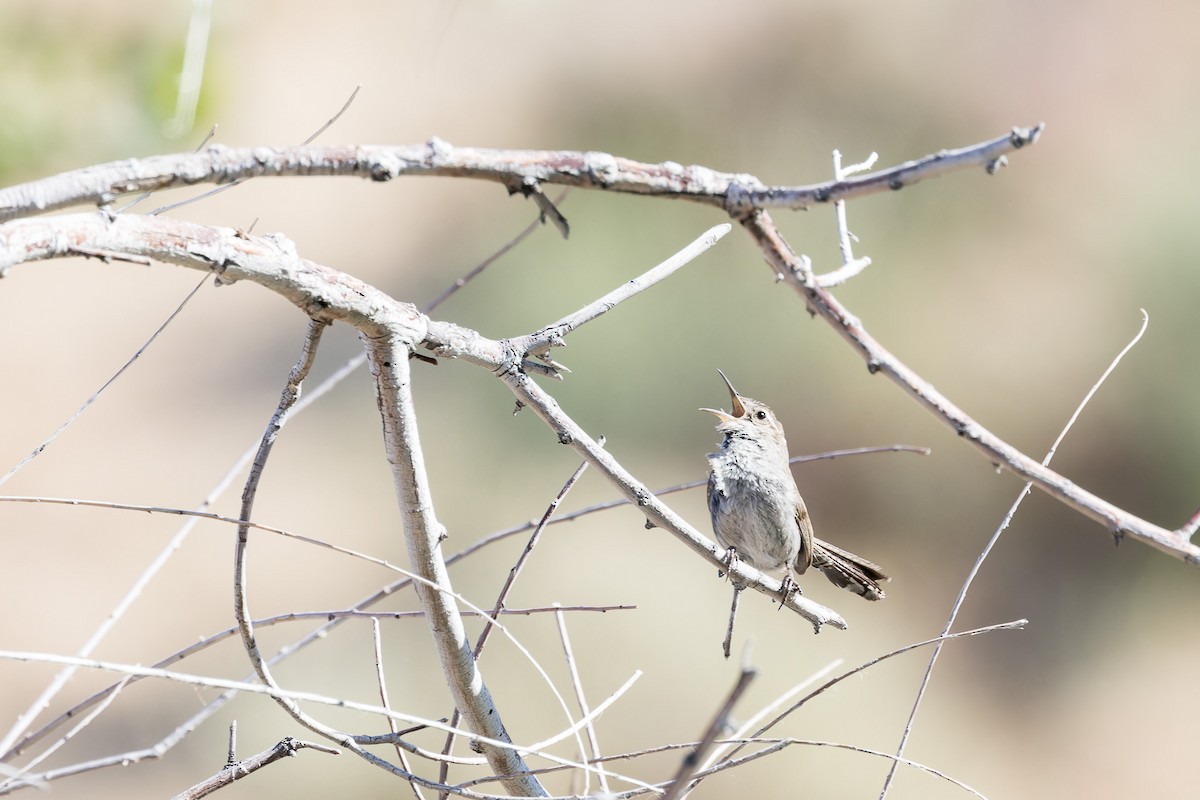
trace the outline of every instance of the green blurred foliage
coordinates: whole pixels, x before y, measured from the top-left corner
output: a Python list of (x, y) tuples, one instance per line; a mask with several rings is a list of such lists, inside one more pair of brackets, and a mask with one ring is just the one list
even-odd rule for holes
[[(173, 14), (142, 18), (150, 25), (138, 24), (122, 15), (54, 14), (38, 4), (17, 3), (0, 8), (0, 68), (5, 76), (0, 96), (0, 180), (7, 182), (35, 178), (51, 171), (117, 158), (156, 153), (169, 146), (161, 131), (174, 112), (184, 45), (174, 26), (182, 21)], [(219, 82), (210, 76), (205, 83), (197, 118), (204, 120), (212, 97), (219, 94)]]

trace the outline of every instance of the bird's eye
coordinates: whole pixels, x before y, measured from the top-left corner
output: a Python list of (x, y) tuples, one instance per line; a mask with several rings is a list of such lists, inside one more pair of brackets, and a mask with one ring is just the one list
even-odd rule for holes
[(761, 421), (766, 420), (768, 415), (766, 411), (762, 410), (758, 410), (755, 414), (755, 418)]

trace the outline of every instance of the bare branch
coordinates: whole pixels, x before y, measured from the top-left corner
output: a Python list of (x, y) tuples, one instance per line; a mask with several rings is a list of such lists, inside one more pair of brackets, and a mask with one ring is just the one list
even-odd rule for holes
[(562, 346), (566, 335), (583, 325), (598, 318), (620, 304), (660, 282), (713, 246), (731, 230), (731, 224), (723, 223), (712, 228), (666, 260), (636, 278), (632, 279), (575, 312), (529, 335), (510, 339), (511, 346), (528, 357), (535, 357), (547, 364), (549, 368), (536, 363), (522, 362), (525, 368), (531, 367), (553, 377), (561, 377), (559, 371), (570, 371), (546, 357), (546, 353), (554, 346)]
[[(413, 409), (408, 353), (411, 345), (389, 334), (379, 338), (363, 337), (368, 353), (368, 362), (375, 381), (383, 424), (385, 446), (402, 515), (409, 556), (414, 571), (438, 587), (451, 588), (440, 546), (445, 531), (435, 516)], [(493, 769), (502, 777), (506, 789), (516, 796), (543, 796), (547, 793), (529, 772), (523, 758), (511, 746), (511, 741), (470, 648), (457, 606), (451, 594), (418, 582), (415, 590), (426, 613), (447, 683), (457, 707), (473, 731), (503, 746), (487, 745), (483, 749)]]
[(733, 708), (757, 673), (754, 669), (743, 667), (735, 684), (727, 695), (696, 746), (684, 759), (677, 773), (662, 796), (662, 800), (675, 800), (680, 797), (687, 787), (693, 775), (697, 773), (718, 737), (728, 724), (728, 720)]
[(790, 284), (806, 299), (808, 306), (824, 319), (863, 356), (871, 373), (882, 372), (923, 406), (987, 456), (992, 463), (1007, 468), (1070, 507), (1105, 526), (1115, 536), (1125, 534), (1190, 564), (1200, 565), (1200, 547), (1193, 545), (1180, 531), (1172, 531), (1142, 519), (1085, 490), (1021, 452), (982, 426), (891, 353), (869, 334), (858, 319), (829, 292), (805, 275), (801, 260), (782, 236), (767, 212), (759, 212), (742, 222), (758, 244), (774, 272), (785, 275)]
[(230, 764), (211, 777), (174, 796), (171, 800), (197, 800), (222, 788), (266, 766), (284, 758), (296, 755), (300, 749), (313, 749), (327, 754), (338, 755), (337, 751), (322, 745), (286, 737), (274, 746), (255, 755)]
[(85, 203), (106, 206), (121, 194), (207, 183), (226, 184), (259, 176), (356, 176), (384, 182), (403, 175), (432, 175), (490, 180), (508, 187), (523, 181), (692, 200), (724, 209), (737, 220), (759, 209), (781, 207), (795, 209), (892, 190), (952, 171), (981, 165), (993, 169), (1007, 153), (1036, 142), (1044, 126), (1040, 125), (957, 150), (947, 150), (888, 169), (854, 178), (798, 187), (768, 187), (752, 175), (720, 172), (699, 165), (685, 166), (672, 162), (649, 164), (600, 152), (502, 150), (482, 148), (458, 148), (436, 137), (421, 145), (381, 146), (314, 146), (231, 148), (214, 144), (200, 152), (124, 160), (82, 169), (0, 190), (0, 221)]
[(731, 215), (740, 220), (756, 210), (772, 208), (803, 209), (818, 203), (827, 203), (881, 192), (898, 190), (917, 182), (961, 169), (982, 166), (991, 174), (1006, 163), (1005, 154), (1036, 143), (1045, 126), (1041, 123), (1031, 128), (1013, 128), (1010, 133), (985, 142), (958, 149), (942, 151), (886, 170), (824, 184), (793, 188), (774, 187), (756, 190), (747, 190), (736, 197), (730, 192), (729, 207)]

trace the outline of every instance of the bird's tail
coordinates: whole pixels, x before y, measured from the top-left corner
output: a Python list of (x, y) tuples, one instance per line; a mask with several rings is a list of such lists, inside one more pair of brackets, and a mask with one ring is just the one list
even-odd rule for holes
[(812, 566), (822, 571), (831, 582), (838, 586), (872, 601), (883, 599), (886, 595), (880, 584), (890, 579), (879, 566), (865, 559), (818, 539), (813, 538), (813, 549)]

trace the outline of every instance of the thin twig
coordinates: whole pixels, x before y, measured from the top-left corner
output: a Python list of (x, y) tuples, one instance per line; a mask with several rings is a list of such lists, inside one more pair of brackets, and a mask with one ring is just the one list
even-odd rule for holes
[(340, 109), (321, 126), (302, 142), (302, 145), (309, 145), (339, 120), (351, 106), (358, 95), (362, 88), (362, 83), (356, 85)]
[[(247, 556), (250, 528), (246, 523), (251, 520), (257, 489), (271, 451), (294, 406), (299, 399), (302, 383), (311, 369), (325, 325), (321, 320), (310, 320), (300, 356), (290, 372), (278, 405), (263, 435), (244, 487), (240, 515), (243, 522), (239, 524), (235, 550), (234, 591), (234, 611), (243, 643), (252, 666), (263, 682), (270, 687), (276, 685), (260, 653), (253, 630), (253, 621), (249, 612)], [(281, 705), (295, 717), (302, 713), (292, 704), (281, 701)]]
[[(21, 468), (39, 455), (78, 418), (120, 377), (124, 374), (174, 320), (182, 311), (203, 285), (203, 279), (182, 301), (159, 327), (117, 371), (98, 389), (65, 421), (31, 453), (11, 468), (0, 480), (0, 486), (18, 472)], [(176, 551), (182, 540), (177, 536), (147, 567), (76, 654), (81, 657), (87, 657), (94, 651), (142, 593), (146, 586)], [(51, 702), (72, 677), (74, 670), (69, 668), (60, 673), (26, 711), (21, 713), (0, 743), (0, 753), (7, 752), (32, 722)]]
[[(973, 582), (1002, 534), (1009, 526), (1015, 514), (1033, 487), (1030, 481), (1024, 485), (1006, 514), (976, 559), (964, 581), (953, 603), (942, 632), (944, 636), (953, 626)], [(1074, 411), (1041, 462), (1044, 466), (1048, 466), (1066, 435), (1072, 428), (1085, 407), (1128, 352), (1140, 341), (1148, 326), (1148, 314), (1142, 309), (1143, 321), (1137, 333), (1114, 358), (1099, 378), (1091, 387)], [(939, 642), (933, 649), (917, 691), (896, 751), (897, 758), (903, 756), (918, 712), (942, 648), (943, 643)], [(894, 762), (886, 777), (880, 793), (881, 800), (886, 796), (894, 780), (897, 766)]]
[[(381, 706), (391, 711), (391, 706), (388, 694), (385, 671), (383, 665), (383, 651), (380, 624), (378, 618), (372, 618), (372, 636), (377, 682)], [(405, 753), (402, 747), (397, 743), (395, 747), (398, 760), (403, 769), (409, 772), (413, 771)], [(392, 735), (399, 735), (399, 729), (393, 717), (388, 716), (384, 718)], [(423, 796), (418, 785), (414, 783), (408, 783), (417, 800), (422, 800)]]
[[(454, 281), (448, 288), (422, 308), (423, 313), (430, 313), (467, 284), (478, 276), (500, 258), (510, 251), (543, 226), (544, 222), (544, 215), (539, 214), (529, 225), (510, 241), (503, 245), (462, 276)], [(572, 189), (566, 188), (553, 201), (556, 206), (562, 205)]]
[[(834, 686), (851, 677), (882, 662), (924, 646), (928, 646), (944, 641), (974, 636), (997, 631), (1022, 629), (1029, 622), (1023, 618), (1009, 622), (997, 624), (951, 634), (947, 634), (922, 641), (908, 644), (865, 662), (856, 667), (828, 680), (764, 724), (753, 733), (750, 738), (757, 739), (810, 701)], [(732, 751), (726, 758), (733, 759), (740, 751), (740, 747)]]
[[(178, 316), (208, 280), (203, 277), (200, 282), (190, 291), (164, 321), (138, 348), (134, 353), (122, 366), (85, 400), (81, 406), (63, 422), (32, 451), (7, 471), (0, 479), (0, 485), (4, 484), (27, 464), (44, 452), (48, 446), (80, 417), (119, 378), (138, 360)], [(7, 746), (0, 741), (0, 751)]]
[(171, 800), (197, 800), (222, 788), (268, 765), (287, 757), (296, 755), (300, 749), (313, 749), (327, 754), (338, 755), (336, 750), (316, 743), (308, 742), (287, 737), (272, 747), (255, 755), (227, 765), (219, 772), (207, 779), (174, 796)]
[(699, 770), (718, 737), (728, 724), (728, 720), (734, 706), (757, 674), (756, 670), (744, 666), (735, 684), (727, 695), (695, 747), (683, 760), (678, 771), (662, 796), (662, 800), (677, 800), (685, 790), (692, 778)]
[[(562, 501), (582, 476), (587, 467), (587, 462), (582, 462), (571, 475), (548, 506), (514, 565), (510, 569), (507, 577), (498, 594), (490, 615), (493, 619), (504, 610), (506, 601), (524, 566), (531, 556), (544, 530)], [(471, 651), (475, 660), (479, 659), (493, 629), (493, 625), (490, 621), (485, 623)], [(449, 755), (453, 746), (454, 738), (451, 734), (446, 740), (442, 752)], [(462, 712), (456, 708), (451, 719), (452, 726), (457, 726)], [(443, 765), (440, 779), (443, 783), (447, 782), (447, 766)]]
[[(745, 719), (726, 739), (746, 737), (752, 731), (759, 727), (762, 720), (777, 712), (778, 708), (815, 683), (824, 679), (835, 669), (841, 666), (844, 660), (839, 658), (831, 661), (821, 668), (810, 674)], [(715, 764), (727, 762), (729, 758), (726, 754), (733, 746), (726, 741), (720, 744), (708, 757), (697, 774), (711, 772)], [(701, 779), (696, 779), (691, 782), (690, 790), (694, 790), (699, 784)]]
[[(48, 758), (88, 726), (106, 710), (129, 683), (136, 679), (132, 676), (126, 674), (117, 682), (99, 704), (83, 717), (66, 733), (18, 770), (14, 770), (10, 773), (6, 770), (3, 781), (0, 781), (0, 793), (4, 793), (18, 783), (32, 782), (35, 786), (44, 782), (31, 778), (30, 774), (34, 768)], [(79, 667), (69, 667), (62, 672), (69, 671), (73, 674)]]
[[(50, 653), (0, 650), (0, 660), (71, 665), (115, 672), (142, 678), (155, 678), (190, 685), (266, 696), (294, 703), (314, 703), (376, 715), (388, 716), (405, 723), (468, 736), (482, 744), (493, 748), (514, 746), (460, 729), (455, 730), (442, 721), (428, 719), (378, 706), (311, 692), (287, 690), (258, 683), (250, 683), (94, 659), (84, 659)], [(611, 695), (593, 709), (588, 717), (546, 739), (530, 744), (517, 745), (516, 749), (568, 767), (579, 769), (596, 769), (588, 765), (554, 755), (547, 748), (573, 735), (591, 720), (600, 716), (640, 678), (642, 673), (637, 671)], [(406, 780), (418, 781), (424, 786), (440, 790), (448, 787), (404, 771), (361, 749), (352, 737), (337, 734), (339, 744), (354, 752), (362, 752), (367, 759)], [(409, 750), (433, 761), (445, 758), (434, 752), (409, 746)], [(638, 786), (648, 785), (633, 778), (610, 771), (610, 775)], [(456, 763), (480, 765), (487, 762), (480, 758), (457, 758)]]
[[(591, 713), (580, 675), (577, 662), (566, 626), (566, 619), (561, 609), (555, 615), (555, 621), (575, 695), (581, 714), (585, 717), (589, 717)], [(589, 720), (584, 729), (587, 737), (592, 761), (601, 758), (601, 752), (594, 724)], [(607, 772), (602, 767), (596, 772), (602, 794), (608, 794), (611, 790), (609, 785)], [(588, 794), (590, 772), (584, 772), (584, 793)]]
[[(826, 288), (842, 284), (855, 276), (872, 263), (870, 258), (855, 258), (853, 252), (853, 243), (857, 238), (849, 231), (845, 199), (838, 199), (834, 204), (839, 246), (842, 263), (841, 268), (816, 277), (818, 283)], [(874, 165), (878, 155), (874, 152), (863, 162), (846, 167), (842, 166), (841, 153), (834, 149), (833, 156), (835, 181), (843, 181), (851, 175), (868, 170)]]
[[(561, 378), (560, 372), (569, 371), (546, 356), (550, 348), (565, 346), (564, 337), (581, 326), (598, 318), (618, 305), (662, 281), (709, 249), (728, 234), (732, 226), (726, 222), (710, 229), (661, 263), (635, 278), (628, 281), (597, 300), (531, 334), (510, 340), (511, 346), (526, 356), (522, 366), (556, 378)], [(528, 361), (529, 357), (538, 358), (541, 363)]]
[[(157, 216), (200, 201), (234, 188), (256, 176), (252, 175), (246, 175), (227, 182), (223, 185), (189, 198), (157, 208), (149, 212), (149, 216)], [(340, 109), (307, 138), (303, 142), (301, 146), (307, 146), (337, 121), (346, 112), (357, 96), (363, 85), (358, 84)], [(151, 188), (165, 188), (161, 186)]]

